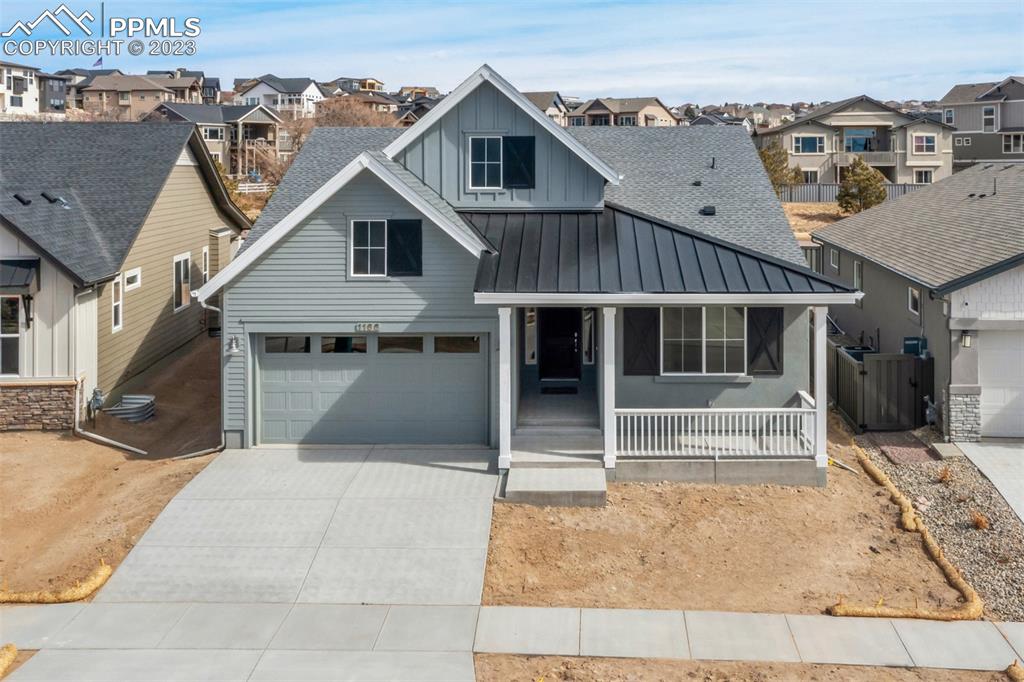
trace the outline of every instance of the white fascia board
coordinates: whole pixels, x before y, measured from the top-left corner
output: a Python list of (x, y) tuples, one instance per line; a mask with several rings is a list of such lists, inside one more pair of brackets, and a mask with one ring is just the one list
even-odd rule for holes
[(221, 289), (256, 260), (264, 254), (363, 170), (370, 170), (396, 192), (454, 238), (465, 248), (478, 257), (487, 247), (455, 225), (370, 155), (363, 152), (274, 226), (193, 294), (201, 303)]
[(382, 152), (391, 159), (420, 136), (433, 124), (454, 108), (481, 84), (486, 81), (490, 83), (518, 106), (524, 112), (607, 180), (611, 185), (619, 185), (620, 177), (616, 171), (551, 119), (502, 77), (485, 64), (475, 72), (426, 114), (391, 143)]
[(476, 292), (473, 300), (477, 304), (504, 305), (571, 305), (576, 306), (591, 305), (595, 306), (614, 305), (683, 305), (687, 304), (780, 305), (790, 304), (809, 305), (853, 304), (864, 296), (863, 292), (810, 294), (806, 293), (772, 294), (667, 294), (661, 293), (581, 294)]

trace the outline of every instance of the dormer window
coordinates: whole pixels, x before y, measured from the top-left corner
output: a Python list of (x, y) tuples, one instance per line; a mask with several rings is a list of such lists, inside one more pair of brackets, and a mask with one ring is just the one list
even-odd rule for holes
[(469, 138), (469, 190), (531, 189), (535, 187), (535, 138), (531, 136), (475, 136)]

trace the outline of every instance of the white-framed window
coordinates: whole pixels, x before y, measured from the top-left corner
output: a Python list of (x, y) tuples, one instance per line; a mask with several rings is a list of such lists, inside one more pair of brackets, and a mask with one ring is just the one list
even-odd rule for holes
[(190, 290), (191, 265), (190, 252), (187, 252), (173, 257), (173, 309), (175, 312), (189, 306), (191, 301)]
[(16, 376), (20, 375), (21, 309), (20, 295), (0, 296), (0, 376)]
[(971, 146), (972, 142), (972, 138), (970, 137), (964, 137), (963, 140), (963, 146)]
[(258, 97), (245, 97), (245, 105), (250, 106), (257, 106), (260, 102)]
[(387, 220), (355, 220), (351, 221), (350, 275), (354, 277), (361, 277), (371, 276), (382, 277), (387, 275)]
[(1024, 133), (1015, 133), (1011, 134), (1003, 134), (1003, 153), (1024, 153)]
[(792, 139), (793, 143), (792, 153), (797, 155), (802, 154), (821, 154), (825, 152), (825, 135), (794, 135)]
[(831, 247), (829, 255), (829, 262), (831, 267), (838, 270), (840, 266), (840, 259), (838, 250)]
[(696, 374), (724, 374), (737, 375), (746, 373), (746, 308), (735, 306), (685, 306), (681, 307), (662, 307), (661, 312), (661, 375)]
[(131, 291), (140, 287), (141, 287), (142, 281), (141, 268), (137, 267), (124, 272), (123, 281), (124, 279), (124, 291)]
[(218, 162), (222, 162), (222, 157), (221, 152), (211, 152), (211, 157), (214, 161)]
[(201, 278), (202, 284), (206, 284), (209, 280), (209, 247), (207, 246), (202, 247), (201, 264)]
[(469, 138), (469, 189), (502, 189), (502, 136), (475, 136)]
[(585, 126), (586, 124), (585, 117), (570, 117), (569, 122), (570, 126), (574, 127), (581, 126)]
[(915, 134), (913, 137), (913, 149), (915, 154), (932, 154), (936, 152), (936, 136), (933, 134)]
[(914, 174), (914, 182), (917, 184), (931, 184), (933, 181), (933, 170), (929, 169), (915, 169)]
[(959, 137), (955, 137), (954, 140), (954, 146), (962, 146), (964, 138)]
[(126, 105), (130, 103), (130, 92), (119, 92), (118, 94), (119, 104)]
[(219, 141), (224, 139), (224, 129), (220, 127), (203, 127), (203, 139)]
[[(855, 260), (853, 264), (853, 288), (859, 291), (863, 291), (863, 261)], [(856, 302), (857, 307), (862, 307), (863, 297)]]
[(920, 291), (914, 287), (908, 287), (907, 294), (907, 300), (908, 310), (915, 315), (920, 315)]
[(955, 125), (955, 114), (953, 108), (945, 108), (943, 115), (943, 119), (945, 124), (950, 126)]
[(111, 283), (111, 329), (112, 333), (119, 331), (123, 328), (124, 304), (123, 299), (124, 283), (123, 285), (122, 273), (118, 273)]
[(817, 184), (819, 181), (819, 170), (803, 170), (802, 173), (803, 182), (806, 184)]
[(994, 132), (996, 127), (996, 110), (994, 106), (985, 106), (982, 110), (982, 126), (983, 132)]

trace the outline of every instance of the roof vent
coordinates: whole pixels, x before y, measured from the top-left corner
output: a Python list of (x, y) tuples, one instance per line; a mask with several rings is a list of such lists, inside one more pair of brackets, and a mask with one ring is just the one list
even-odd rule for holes
[(695, 180), (692, 182), (692, 186), (698, 187), (702, 186), (702, 181), (698, 179), (699, 180)]
[(706, 205), (699, 210), (699, 214), (706, 216), (712, 216), (716, 215), (716, 207), (713, 205)]
[(984, 194), (979, 194), (978, 196), (979, 200), (980, 198), (984, 198), (988, 195)]
[(976, 193), (971, 193), (967, 196), (970, 198), (974, 198), (976, 195)]
[(26, 206), (30, 205), (33, 202), (29, 199), (20, 194), (17, 193), (12, 196), (23, 205)]
[(60, 198), (45, 191), (41, 193), (42, 197), (52, 204), (59, 202)]

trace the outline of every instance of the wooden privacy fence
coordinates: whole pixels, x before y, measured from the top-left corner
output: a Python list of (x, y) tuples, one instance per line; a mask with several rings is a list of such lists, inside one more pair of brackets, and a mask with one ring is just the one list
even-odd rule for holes
[(827, 383), (829, 396), (843, 415), (858, 431), (873, 430), (905, 430), (919, 427), (925, 424), (925, 397), (929, 396), (934, 400), (933, 384), (934, 360), (913, 355), (872, 353), (865, 354), (859, 362), (830, 340), (827, 351)]
[[(838, 183), (812, 183), (808, 184), (790, 184), (781, 186), (780, 199), (783, 202), (816, 203), (829, 203), (836, 202), (840, 186)], [(893, 200), (925, 185), (912, 183), (894, 184), (886, 183), (887, 200)]]

